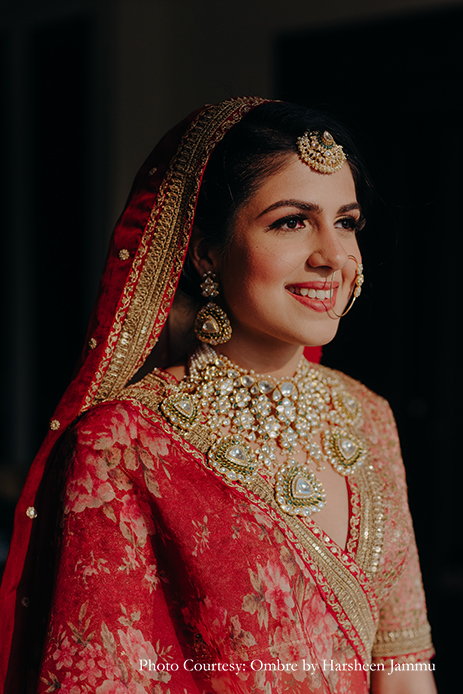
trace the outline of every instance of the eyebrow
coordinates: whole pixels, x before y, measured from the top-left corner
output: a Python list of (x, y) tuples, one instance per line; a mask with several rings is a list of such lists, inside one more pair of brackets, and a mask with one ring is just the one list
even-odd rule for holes
[[(291, 199), (289, 200), (281, 200), (271, 205), (258, 215), (258, 218), (276, 209), (283, 207), (293, 207), (310, 212), (321, 213), (322, 209), (320, 206), (314, 203), (308, 203), (301, 201)], [(361, 207), (358, 201), (341, 206), (337, 213), (342, 214), (353, 210), (357, 210), (361, 211)]]

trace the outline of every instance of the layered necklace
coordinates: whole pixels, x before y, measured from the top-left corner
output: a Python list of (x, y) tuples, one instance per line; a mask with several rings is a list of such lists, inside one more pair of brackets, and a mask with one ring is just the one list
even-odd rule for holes
[[(348, 392), (337, 378), (314, 367), (302, 357), (294, 377), (279, 380), (242, 369), (208, 345), (201, 345), (192, 356), (189, 362), (188, 374), (161, 405), (163, 412), (172, 423), (186, 429), (201, 413), (215, 440), (208, 453), (208, 463), (217, 473), (238, 484), (249, 484), (259, 472), (274, 485), (276, 500), (284, 512), (292, 515), (307, 516), (319, 511), (326, 505), (326, 494), (314, 471), (330, 464), (338, 474), (349, 476), (365, 463), (369, 449), (359, 430), (362, 420), (361, 404)], [(304, 458), (304, 462), (296, 461), (296, 456)], [(320, 444), (314, 439), (320, 433)]]

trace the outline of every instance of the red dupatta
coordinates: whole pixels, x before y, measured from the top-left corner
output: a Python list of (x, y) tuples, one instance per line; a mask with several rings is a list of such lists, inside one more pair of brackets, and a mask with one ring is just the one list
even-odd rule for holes
[[(0, 691), (17, 692), (27, 686), (18, 664), (20, 654), (45, 626), (47, 601), (43, 599), (43, 609), (31, 596), (49, 588), (46, 571), (42, 574), (44, 564), (54, 571), (49, 539), (55, 524), (56, 496), (53, 480), (60, 470), (54, 463), (62, 435), (75, 418), (96, 404), (117, 396), (142, 365), (158, 340), (170, 310), (187, 249), (201, 178), (211, 152), (228, 130), (253, 108), (265, 101), (259, 98), (235, 98), (195, 112), (167, 134), (156, 147), (141, 168), (136, 178), (126, 207), (113, 234), (96, 304), (91, 318), (85, 346), (74, 377), (59, 404), (50, 423), (50, 429), (33, 463), (16, 510), (14, 532), (0, 595), (0, 626), (4, 645), (0, 662)], [(320, 348), (311, 348), (306, 353), (311, 361), (319, 362)]]

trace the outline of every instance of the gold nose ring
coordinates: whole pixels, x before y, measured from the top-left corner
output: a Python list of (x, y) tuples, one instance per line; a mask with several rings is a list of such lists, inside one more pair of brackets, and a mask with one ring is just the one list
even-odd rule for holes
[(348, 259), (352, 259), (356, 265), (356, 276), (354, 288), (350, 298), (350, 303), (343, 313), (337, 314), (334, 308), (333, 301), (333, 284), (336, 271), (332, 272), (330, 287), (330, 303), (332, 311), (336, 317), (340, 318), (346, 315), (352, 307), (355, 301), (360, 295), (362, 290), (362, 286), (364, 282), (363, 268), (363, 264), (359, 263), (356, 257), (352, 255), (348, 255)]

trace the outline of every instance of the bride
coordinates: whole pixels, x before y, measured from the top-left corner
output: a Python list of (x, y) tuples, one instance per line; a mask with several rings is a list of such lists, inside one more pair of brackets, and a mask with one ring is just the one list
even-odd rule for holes
[(350, 378), (319, 365), (320, 347), (334, 338), (340, 320), (361, 294), (363, 269), (357, 234), (363, 228), (367, 184), (363, 165), (349, 136), (340, 126), (319, 113), (289, 104), (244, 97), (201, 109), (168, 133), (142, 167), (116, 228), (80, 368), (57, 409), (18, 506), (15, 535), (2, 589), (3, 631), (9, 642), (2, 674), (6, 692), (28, 691), (111, 694), (323, 692), (432, 694), (435, 690), (429, 659), (433, 653), (397, 435), (387, 403)]

